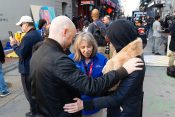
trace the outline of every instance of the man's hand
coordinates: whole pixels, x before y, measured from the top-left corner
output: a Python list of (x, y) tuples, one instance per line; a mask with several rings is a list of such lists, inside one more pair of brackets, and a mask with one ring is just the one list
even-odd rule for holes
[(64, 111), (70, 113), (74, 113), (79, 111), (83, 109), (84, 108), (83, 105), (83, 101), (82, 100), (78, 98), (74, 98), (73, 100), (77, 102), (73, 103), (65, 104), (63, 108), (64, 108)]
[(144, 68), (140, 67), (140, 66), (144, 65), (143, 61), (139, 58), (131, 58), (133, 59), (129, 59), (126, 63), (124, 63), (123, 67), (125, 68), (128, 73), (129, 74), (137, 70), (141, 70)]
[(16, 44), (17, 44), (17, 42), (14, 38), (10, 37), (9, 36), (10, 42), (11, 47), (12, 46)]

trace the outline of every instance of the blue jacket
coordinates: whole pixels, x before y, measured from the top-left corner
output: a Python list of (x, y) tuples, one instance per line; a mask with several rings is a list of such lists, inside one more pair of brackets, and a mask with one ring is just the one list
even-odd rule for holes
[(17, 55), (19, 56), (19, 72), (22, 74), (29, 75), (29, 65), (32, 54), (32, 47), (38, 42), (43, 40), (41, 36), (38, 32), (37, 30), (31, 29), (30, 31), (26, 33), (26, 34), (23, 38), (21, 44), (19, 46), (16, 44), (12, 46), (12, 47)]
[[(143, 95), (143, 84), (145, 73), (145, 67), (144, 65), (144, 69), (140, 71), (136, 71), (129, 75), (128, 78), (127, 78), (123, 80), (122, 81), (116, 91), (112, 93), (113, 94), (107, 96), (94, 99), (95, 100), (84, 101), (84, 108), (85, 110), (89, 110), (99, 108), (108, 108), (108, 117), (142, 117), (142, 113)], [(120, 110), (120, 107), (124, 108), (123, 109), (123, 111)]]
[[(88, 70), (89, 70), (92, 63), (93, 63), (92, 72), (91, 76), (94, 78), (96, 78), (103, 75), (102, 72), (103, 67), (106, 65), (107, 59), (105, 56), (99, 53), (97, 53), (91, 60), (88, 65), (86, 65), (84, 60), (78, 61), (79, 62), (75, 61), (74, 61), (76, 65), (82, 72), (86, 73), (85, 66), (85, 64)], [(83, 109), (82, 113), (85, 115), (89, 115), (97, 112), (98, 110), (99, 112), (99, 109), (95, 109), (91, 111), (84, 111)], [(82, 100), (89, 100), (94, 98), (95, 97), (84, 95), (81, 96)], [(70, 54), (69, 57), (74, 60), (74, 54)]]

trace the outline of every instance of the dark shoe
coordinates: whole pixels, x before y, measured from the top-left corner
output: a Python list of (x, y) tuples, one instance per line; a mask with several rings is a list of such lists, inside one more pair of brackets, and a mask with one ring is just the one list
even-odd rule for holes
[(43, 117), (41, 115), (37, 113), (38, 114), (33, 114), (32, 112), (28, 112), (24, 115), (26, 115), (26, 117)]
[(159, 53), (155, 53), (155, 55), (162, 55)]
[(11, 93), (8, 91), (4, 92), (2, 92), (0, 96), (1, 97), (5, 97), (9, 95)]
[(33, 116), (31, 117), (43, 117), (39, 114), (33, 114)]
[(153, 54), (156, 52), (152, 51)]
[(27, 117), (32, 117), (33, 116), (32, 112), (28, 112), (24, 115)]

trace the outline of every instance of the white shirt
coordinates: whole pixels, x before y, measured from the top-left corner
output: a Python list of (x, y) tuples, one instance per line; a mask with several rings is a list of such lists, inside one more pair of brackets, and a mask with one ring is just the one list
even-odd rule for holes
[(156, 37), (161, 37), (161, 32), (160, 34), (161, 30), (161, 26), (159, 21), (155, 21), (153, 24), (153, 36)]

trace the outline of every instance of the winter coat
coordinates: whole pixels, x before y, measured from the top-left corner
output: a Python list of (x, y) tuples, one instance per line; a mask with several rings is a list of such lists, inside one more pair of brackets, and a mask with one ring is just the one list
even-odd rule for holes
[[(145, 66), (144, 69), (141, 71), (137, 71), (129, 75), (126, 79), (121, 81), (121, 82), (111, 89), (110, 90), (114, 91), (111, 95), (104, 97), (95, 99), (92, 101), (85, 101), (84, 104), (85, 110), (90, 110), (96, 108), (106, 108), (107, 106), (108, 110), (107, 112), (108, 117), (142, 117), (142, 113), (143, 95), (143, 83), (145, 72)], [(120, 68), (123, 64), (125, 62), (129, 59), (142, 54), (143, 50), (143, 46), (139, 46), (142, 45), (141, 39), (140, 39), (128, 45), (118, 53), (111, 58), (113, 59), (108, 60), (108, 61), (103, 70), (103, 73), (109, 72), (111, 70), (118, 68)], [(122, 112), (121, 110), (122, 108)]]

